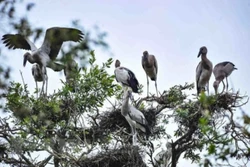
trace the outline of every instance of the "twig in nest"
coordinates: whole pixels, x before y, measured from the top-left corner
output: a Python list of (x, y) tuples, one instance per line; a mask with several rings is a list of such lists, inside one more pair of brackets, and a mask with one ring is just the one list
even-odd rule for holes
[(22, 80), (23, 84), (23, 87), (25, 87), (24, 77), (23, 76), (21, 70), (19, 70)]

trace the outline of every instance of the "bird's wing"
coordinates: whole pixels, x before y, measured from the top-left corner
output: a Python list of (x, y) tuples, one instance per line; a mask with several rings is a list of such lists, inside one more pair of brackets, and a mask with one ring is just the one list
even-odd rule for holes
[(141, 63), (144, 70), (145, 70), (144, 64), (144, 60), (143, 59), (145, 58), (142, 57)]
[(148, 124), (147, 121), (144, 116), (142, 112), (135, 108), (134, 106), (130, 105), (129, 104), (130, 109), (129, 111), (129, 115), (131, 118), (133, 120), (142, 125), (146, 125)]
[(4, 34), (2, 38), (3, 42), (7, 48), (8, 47), (10, 49), (22, 49), (34, 51), (37, 50), (36, 46), (27, 38), (20, 34)]
[(200, 62), (197, 67), (196, 70), (196, 84), (197, 86), (202, 72), (201, 63), (202, 62)]
[(83, 35), (84, 35), (80, 30), (72, 28), (57, 27), (53, 27), (46, 30), (46, 33), (41, 49), (46, 52), (50, 57), (53, 61), (56, 58), (63, 43), (63, 42), (70, 41), (79, 42), (83, 39)]
[(154, 66), (156, 70), (156, 75), (158, 72), (158, 64), (156, 59), (154, 55), (152, 55), (153, 57), (154, 62)]

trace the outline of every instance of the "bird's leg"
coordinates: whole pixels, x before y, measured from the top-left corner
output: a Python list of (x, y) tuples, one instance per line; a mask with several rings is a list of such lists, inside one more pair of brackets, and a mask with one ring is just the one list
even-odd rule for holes
[(45, 94), (47, 97), (48, 84), (48, 77), (46, 73), (45, 77), (46, 83), (46, 90)]
[(38, 99), (38, 91), (39, 93), (37, 81), (35, 81), (36, 85), (37, 97)]
[(134, 129), (133, 142), (134, 144), (132, 145), (136, 145), (137, 143), (137, 134), (136, 129)]
[(158, 97), (158, 92), (157, 85), (157, 81), (155, 81), (155, 85), (157, 97)]
[(207, 92), (209, 96), (209, 82), (208, 80), (207, 87)]
[(132, 145), (135, 145), (135, 141), (136, 143), (135, 138), (135, 130), (133, 126), (131, 125), (130, 124), (132, 135)]
[(223, 93), (225, 89), (225, 84), (223, 80), (222, 81), (223, 85), (223, 89), (221, 93)]
[(43, 80), (42, 86), (40, 94), (41, 97), (43, 93), (44, 95), (44, 90), (45, 80)]
[(226, 76), (226, 90), (228, 93), (228, 80)]
[(147, 83), (147, 98), (149, 95), (149, 80), (147, 75), (146, 73)]

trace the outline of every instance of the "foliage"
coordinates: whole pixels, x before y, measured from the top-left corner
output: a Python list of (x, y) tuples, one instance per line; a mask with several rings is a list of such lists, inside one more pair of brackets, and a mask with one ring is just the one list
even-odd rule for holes
[[(243, 120), (236, 120), (235, 116), (238, 109), (249, 101), (244, 102), (247, 96), (242, 96), (238, 93), (227, 92), (223, 94), (207, 96), (203, 93), (194, 100), (186, 93), (194, 88), (193, 84), (176, 85), (162, 92), (161, 97), (150, 96), (137, 99), (133, 102), (134, 106), (142, 111), (148, 121), (152, 133), (147, 140), (142, 132), (138, 131), (140, 138), (139, 146), (131, 146), (130, 126), (120, 112), (122, 89), (115, 81), (113, 75), (108, 74), (107, 70), (112, 66), (113, 59), (109, 59), (101, 65), (97, 65), (93, 48), (100, 47), (108, 50), (108, 45), (105, 41), (106, 33), (96, 28), (93, 35), (92, 31), (88, 31), (76, 20), (72, 22), (72, 26), (81, 29), (85, 35), (84, 41), (76, 45), (69, 44), (62, 49), (62, 56), (57, 60), (65, 64), (70, 59), (86, 60), (75, 74), (75, 92), (73, 92), (72, 85), (63, 82), (63, 86), (49, 96), (36, 98), (33, 92), (29, 92), (27, 86), (13, 81), (8, 84), (11, 69), (3, 63), (0, 67), (0, 97), (7, 101), (2, 107), (10, 116), (0, 119), (0, 161), (4, 164), (8, 164), (12, 166), (37, 166), (42, 167), (51, 164), (55, 166), (97, 166), (101, 164), (108, 166), (157, 166), (154, 162), (154, 155), (156, 151), (155, 142), (160, 140), (164, 141), (171, 139), (170, 144), (172, 148), (171, 165), (176, 167), (181, 156), (203, 166), (212, 166), (232, 165), (231, 160), (237, 161), (237, 166), (249, 163), (250, 150), (249, 146), (250, 130), (250, 117), (243, 111)], [(44, 31), (42, 27), (33, 27), (26, 16), (18, 15), (17, 6), (23, 5), (24, 1), (0, 1), (0, 14), (2, 23), (8, 26), (2, 26), (1, 31), (6, 32), (5, 27), (16, 32), (29, 36), (34, 41), (39, 40)], [(170, 124), (171, 119), (178, 127), (172, 130), (174, 135), (167, 134), (166, 129)], [(28, 3), (22, 6), (27, 9), (27, 14), (35, 7), (35, 3)], [(44, 159), (35, 157), (33, 153), (44, 154)], [(201, 151), (205, 152), (205, 156), (200, 155)], [(1, 59), (5, 58), (3, 53)], [(88, 69), (85, 64), (89, 64)]]

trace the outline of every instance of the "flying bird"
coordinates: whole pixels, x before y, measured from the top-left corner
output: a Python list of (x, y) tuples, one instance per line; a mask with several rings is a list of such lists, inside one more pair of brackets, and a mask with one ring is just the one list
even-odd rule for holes
[(46, 71), (46, 67), (48, 67), (54, 70), (55, 71), (60, 71), (64, 69), (64, 66), (54, 62), (58, 54), (63, 43), (64, 42), (68, 41), (79, 42), (83, 39), (83, 35), (84, 35), (80, 30), (72, 28), (57, 27), (53, 27), (48, 29), (47, 28), (44, 40), (42, 46), (38, 49), (26, 36), (19, 34), (4, 34), (2, 38), (4, 45), (10, 49), (20, 49), (31, 50), (31, 54), (30, 52), (28, 52), (24, 54), (23, 64), (24, 68), (28, 60), (31, 64), (37, 63), (40, 67), (42, 69), (42, 73), (44, 76), (47, 72)]
[(133, 90), (134, 93), (138, 93), (139, 82), (138, 81), (135, 75), (132, 71), (125, 67), (121, 67), (120, 64), (121, 64), (119, 60), (116, 60), (115, 65), (116, 69), (114, 70), (115, 76), (117, 82), (121, 83), (124, 89), (124, 92), (126, 88), (129, 87)]
[(197, 57), (200, 57), (201, 54), (201, 60), (198, 65), (196, 69), (196, 82), (197, 90), (197, 94), (198, 96), (202, 89), (205, 90), (206, 85), (207, 87), (207, 91), (209, 95), (209, 82), (212, 72), (213, 68), (213, 64), (212, 63), (207, 57), (207, 48), (204, 46), (200, 48), (199, 52)]
[(215, 90), (216, 95), (217, 94), (219, 85), (222, 80), (223, 85), (223, 89), (222, 92), (224, 91), (225, 87), (224, 78), (226, 78), (226, 91), (228, 91), (228, 81), (227, 77), (235, 70), (237, 70), (237, 69), (233, 63), (228, 61), (223, 62), (219, 63), (214, 67), (213, 71), (214, 77), (215, 75), (215, 80), (213, 86)]
[[(42, 88), (40, 94), (40, 96), (43, 92), (46, 96), (47, 92), (48, 78), (46, 72), (47, 71), (42, 71), (42, 70), (38, 64), (34, 64), (32, 67), (32, 74), (36, 84), (36, 89), (38, 90), (38, 86), (37, 82), (43, 82)], [(46, 90), (44, 93), (44, 87), (46, 84)], [(37, 98), (38, 96), (38, 92), (37, 93)]]
[(133, 138), (132, 142), (134, 146), (135, 145), (137, 141), (136, 134), (137, 136), (137, 132), (136, 129), (139, 129), (145, 133), (146, 133), (147, 137), (151, 134), (150, 128), (146, 119), (142, 112), (137, 109), (133, 106), (129, 104), (129, 97), (130, 99), (132, 95), (132, 91), (128, 89), (128, 90), (124, 92), (124, 97), (121, 110), (121, 113), (125, 118), (129, 124), (131, 128)]
[(155, 85), (156, 91), (157, 96), (158, 96), (157, 81), (158, 66), (157, 61), (154, 55), (149, 55), (148, 51), (144, 51), (143, 53), (142, 60), (142, 66), (146, 74), (147, 82), (147, 96), (149, 96), (149, 81), (148, 77), (153, 81), (155, 81)]

